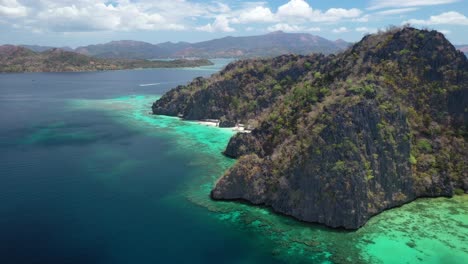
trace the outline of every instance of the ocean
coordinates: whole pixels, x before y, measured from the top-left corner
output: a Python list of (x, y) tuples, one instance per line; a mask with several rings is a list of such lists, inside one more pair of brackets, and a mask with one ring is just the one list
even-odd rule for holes
[(209, 193), (215, 182), (235, 161), (221, 154), (233, 133), (231, 129), (211, 127), (170, 117), (151, 115), (151, 104), (168, 90), (199, 76), (209, 76), (222, 68), (230, 60), (215, 60), (215, 65), (190, 69), (155, 69), (75, 73), (40, 73), (0, 74), (0, 263), (247, 263), (465, 263), (468, 259), (468, 197), (421, 199), (407, 205), (383, 213), (373, 218), (362, 228), (354, 232), (329, 229), (319, 225), (303, 223), (263, 208), (242, 203), (211, 201)]

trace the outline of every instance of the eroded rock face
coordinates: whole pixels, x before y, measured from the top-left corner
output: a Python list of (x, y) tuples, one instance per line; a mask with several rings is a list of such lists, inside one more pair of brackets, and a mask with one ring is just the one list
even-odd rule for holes
[(239, 199), (246, 200), (254, 204), (265, 204), (269, 198), (269, 194), (268, 190), (269, 186), (267, 182), (268, 172), (269, 167), (264, 164), (263, 160), (259, 159), (255, 154), (250, 155), (246, 155), (239, 159), (238, 166), (233, 167), (224, 177), (220, 178), (215, 189), (212, 190), (211, 197), (215, 199), (227, 199), (225, 200)]
[[(203, 99), (209, 101), (215, 95), (244, 92), (242, 97), (225, 97), (226, 113), (216, 113), (242, 120), (255, 117), (257, 124), (251, 133), (234, 135), (223, 154), (238, 159), (237, 163), (220, 178), (211, 193), (212, 199), (231, 200), (244, 200), (269, 206), (275, 210), (304, 221), (322, 223), (328, 226), (356, 229), (365, 224), (370, 217), (387, 209), (401, 205), (420, 197), (452, 196), (456, 192), (468, 192), (468, 160), (466, 100), (468, 96), (468, 60), (447, 41), (442, 34), (432, 31), (404, 28), (366, 37), (342, 54), (326, 57), (283, 57), (264, 61), (247, 71), (245, 64), (232, 65), (221, 75), (207, 81), (211, 95)], [(202, 88), (190, 96), (184, 96), (183, 113), (199, 112), (191, 103), (201, 98), (195, 93), (209, 93)], [(233, 91), (217, 86), (225, 78), (231, 80), (236, 75), (236, 87)], [(242, 83), (255, 79), (255, 89), (243, 89)], [(241, 112), (252, 105), (257, 105), (256, 112)], [(178, 96), (166, 100), (159, 104), (179, 101)], [(258, 91), (269, 97), (264, 101)], [(210, 107), (210, 114), (219, 109)], [(271, 91), (265, 92), (265, 87), (271, 87)], [(220, 105), (211, 101), (211, 106)]]
[[(262, 112), (268, 108), (280, 97), (288, 91), (287, 82), (281, 83), (275, 80), (287, 79), (289, 83), (296, 80), (308, 72), (303, 63), (307, 60), (311, 65), (320, 63), (325, 57), (321, 55), (313, 55), (309, 57), (294, 55), (284, 55), (273, 59), (266, 67), (266, 60), (251, 60), (239, 61), (229, 64), (220, 72), (207, 79), (199, 77), (186, 86), (180, 86), (168, 92), (152, 105), (153, 114), (175, 116), (182, 116), (186, 120), (209, 119), (217, 119), (226, 118), (226, 126), (234, 126), (236, 122), (246, 124), (249, 119), (256, 119)], [(263, 81), (269, 79), (268, 84)]]
[[(258, 158), (256, 154), (243, 156), (237, 165), (218, 181), (211, 197), (217, 199), (244, 199), (257, 204), (265, 204), (271, 206), (276, 211), (293, 216), (304, 221), (323, 223), (332, 227), (342, 227), (353, 229), (360, 227), (373, 215), (385, 209), (393, 207), (414, 199), (416, 195), (413, 185), (409, 158), (410, 154), (409, 129), (405, 114), (400, 111), (385, 117), (380, 113), (376, 104), (368, 99), (345, 108), (341, 105), (335, 105), (325, 113), (336, 113), (335, 118), (319, 120), (316, 126), (323, 126), (323, 130), (316, 135), (312, 135), (312, 144), (302, 153), (292, 157), (287, 168), (283, 169), (283, 173), (277, 174), (274, 170), (282, 170), (274, 165), (278, 163), (273, 153), (271, 160)], [(235, 146), (243, 146), (242, 142), (232, 143), (232, 139), (227, 149), (236, 154)], [(378, 126), (383, 123), (392, 124), (392, 128)], [(395, 141), (388, 141), (386, 137), (392, 137)], [(452, 195), (448, 192), (441, 195)]]
[(258, 153), (258, 154), (262, 153), (262, 149), (260, 143), (258, 139), (250, 133), (238, 133), (231, 138), (224, 152), (225, 155), (232, 158), (238, 158), (244, 155), (252, 153)]

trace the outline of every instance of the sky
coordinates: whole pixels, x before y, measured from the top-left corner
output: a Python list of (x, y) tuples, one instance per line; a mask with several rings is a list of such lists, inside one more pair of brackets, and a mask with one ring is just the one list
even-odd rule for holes
[(453, 44), (468, 44), (468, 0), (365, 0), (345, 1), (329, 0), (325, 1), (307, 0), (242, 1), (238, 0), (115, 0), (0, 0), (0, 44), (27, 44), (74, 47), (126, 39), (158, 43), (169, 41), (176, 42), (181, 41), (196, 42), (229, 36), (238, 36), (257, 35), (279, 30), (286, 32), (303, 32), (321, 36), (332, 40), (341, 39), (352, 42), (357, 41), (365, 34), (374, 32), (392, 25), (403, 25), (408, 23), (415, 27), (433, 29), (443, 32)]

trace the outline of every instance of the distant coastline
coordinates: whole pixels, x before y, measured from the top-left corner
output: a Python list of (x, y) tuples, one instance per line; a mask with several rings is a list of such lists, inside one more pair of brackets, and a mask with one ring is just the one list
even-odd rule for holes
[(53, 49), (42, 52), (35, 52), (20, 46), (6, 45), (0, 47), (0, 73), (7, 73), (38, 72), (85, 72), (98, 71), (121, 70), (135, 69), (158, 68), (187, 68), (214, 65), (209, 59), (186, 59), (164, 60), (125, 59), (106, 59), (91, 57), (73, 52), (60, 49)]

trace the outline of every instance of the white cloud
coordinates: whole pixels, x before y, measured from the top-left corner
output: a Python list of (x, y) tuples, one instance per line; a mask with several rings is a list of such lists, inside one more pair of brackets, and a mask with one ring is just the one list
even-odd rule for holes
[(341, 28), (336, 28), (331, 31), (334, 33), (344, 33), (349, 32), (349, 29), (345, 27), (339, 27)]
[(386, 0), (373, 0), (370, 5), (368, 9), (373, 10), (387, 8), (411, 7), (420, 6), (427, 6), (440, 5), (454, 3), (459, 1), (461, 0), (394, 0), (390, 1)]
[(62, 31), (66, 32), (81, 31), (88, 31), (111, 30), (117, 27), (121, 23), (116, 9), (112, 6), (106, 6), (103, 4), (96, 4), (96, 5), (84, 7), (74, 5), (52, 8), (44, 10), (38, 13), (37, 18), (45, 24), (46, 24), (48, 28), (54, 31)]
[(295, 21), (327, 22), (335, 22), (343, 19), (354, 18), (359, 17), (362, 13), (362, 11), (356, 8), (349, 9), (337, 8), (331, 8), (323, 12), (320, 10), (314, 10), (306, 1), (302, 0), (292, 0), (287, 3), (279, 7), (276, 15), (278, 19), (284, 22)]
[(256, 7), (242, 11), (238, 18), (232, 20), (232, 22), (239, 23), (264, 22), (272, 22), (276, 20), (274, 16), (274, 15), (269, 8), (261, 6), (256, 6)]
[(197, 27), (196, 29), (200, 31), (213, 32), (231, 32), (235, 31), (235, 29), (230, 27), (229, 25), (229, 21), (226, 16), (219, 15), (221, 16), (217, 16), (214, 22), (206, 25), (205, 26)]
[(429, 16), (431, 17), (427, 20), (410, 19), (410, 20), (404, 22), (403, 24), (410, 23), (408, 24), (425, 25), (468, 25), (468, 18), (464, 15), (460, 13), (453, 11), (449, 11), (451, 12), (446, 12), (439, 15), (433, 16)]
[[(36, 30), (46, 32), (50, 31), (59, 32), (129, 31), (136, 30), (197, 30), (209, 32), (234, 32), (233, 24), (245, 24), (245, 28), (250, 27), (256, 27), (256, 23), (268, 23), (270, 28), (282, 27), (289, 31), (320, 31), (319, 27), (311, 23), (335, 23), (343, 21), (350, 21), (366, 17), (361, 17), (363, 12), (358, 9), (331, 8), (326, 10), (313, 9), (306, 0), (291, 0), (274, 10), (269, 7), (267, 2), (249, 2), (227, 5), (226, 2), (215, 0), (206, 2), (191, 0), (85, 0), (0, 0), (0, 15), (7, 25), (14, 25), (28, 31)], [(28, 16), (19, 21), (15, 18)]]
[(451, 34), (451, 31), (449, 30), (439, 30), (439, 32), (443, 33), (445, 35)]
[(278, 8), (277, 15), (278, 17), (287, 18), (296, 18), (309, 19), (314, 15), (314, 11), (306, 1), (302, 0), (292, 0), (287, 3), (283, 5)]
[(420, 8), (411, 7), (409, 8), (405, 8), (391, 9), (383, 11), (376, 12), (375, 14), (380, 15), (394, 15), (406, 13), (418, 10)]
[(19, 3), (15, 0), (0, 0), (0, 18), (1, 16), (10, 17), (23, 17), (27, 15), (27, 8)]
[[(28, 30), (32, 27), (43, 31), (72, 32), (113, 31), (148, 30), (183, 30), (189, 27), (192, 28), (189, 21), (197, 17), (208, 16), (214, 12), (226, 12), (231, 11), (227, 5), (219, 3), (212, 3), (208, 6), (183, 0), (159, 0), (156, 5), (153, 1), (147, 0), (141, 0), (137, 2), (126, 0), (103, 1), (89, 0), (40, 0), (34, 1), (22, 2), (28, 4), (27, 8), (29, 15), (27, 20), (25, 19), (18, 23), (23, 29)], [(11, 7), (17, 0), (0, 0), (0, 17), (6, 2)]]
[(39, 11), (36, 17), (38, 24), (41, 24), (50, 30), (60, 32), (79, 32), (102, 31), (143, 30), (179, 30), (184, 29), (183, 25), (150, 9), (143, 3), (141, 5), (133, 4), (127, 1), (118, 1), (116, 6), (87, 0), (82, 0), (70, 5), (66, 3), (62, 4), (55, 2), (51, 3), (50, 7)]

